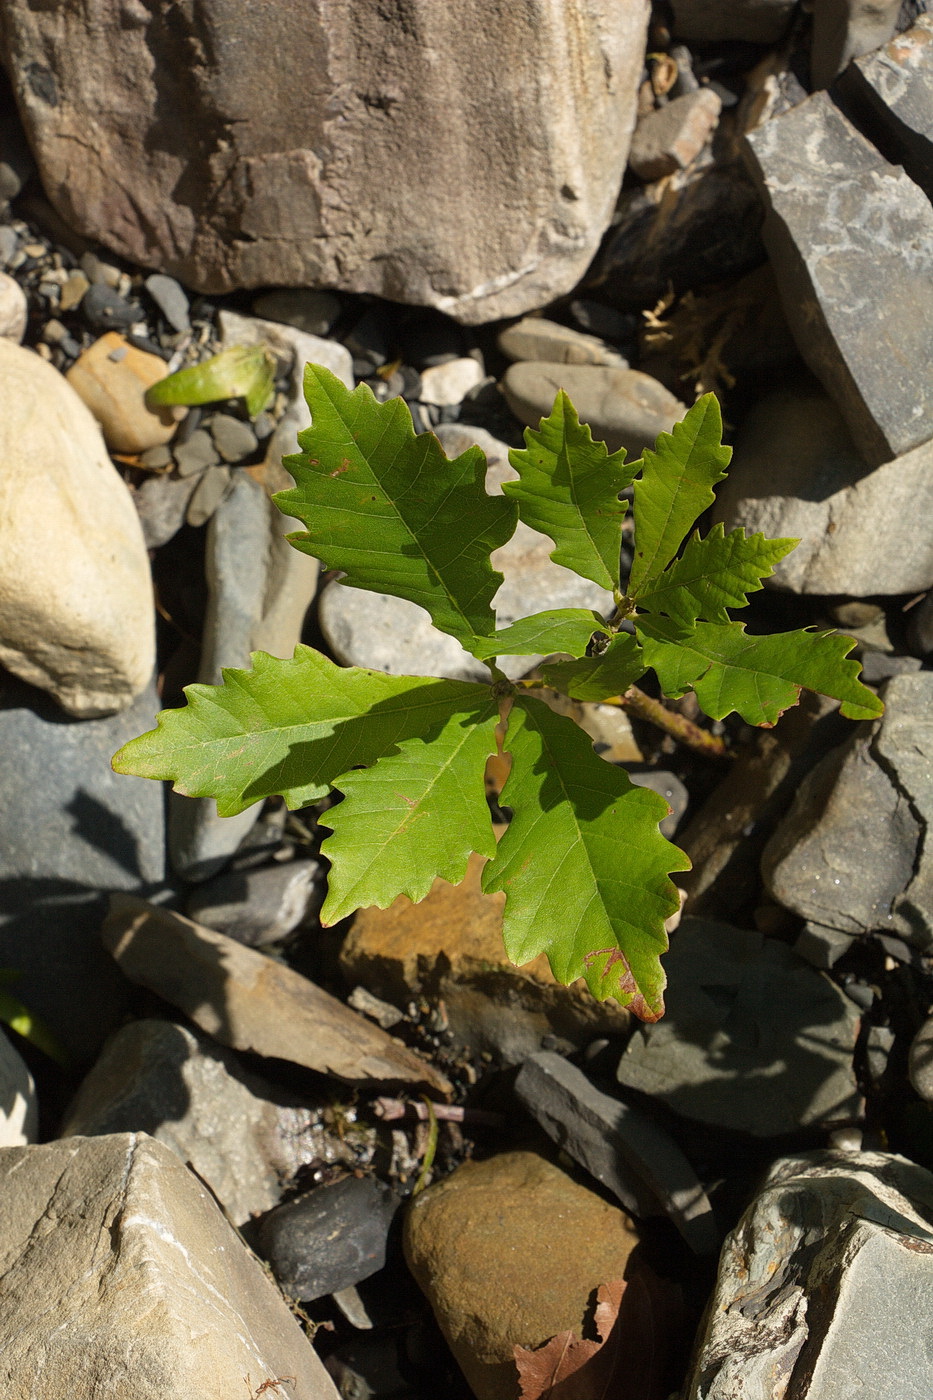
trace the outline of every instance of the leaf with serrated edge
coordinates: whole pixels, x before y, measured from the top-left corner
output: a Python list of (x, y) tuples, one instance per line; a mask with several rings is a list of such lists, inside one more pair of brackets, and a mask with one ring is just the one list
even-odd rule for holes
[(718, 402), (712, 393), (703, 396), (689, 409), (682, 421), (674, 425), (671, 433), (660, 433), (654, 450), (646, 450), (643, 455), (642, 472), (634, 487), (634, 513), (635, 549), (627, 595), (634, 600), (660, 575), (676, 554), (688, 532), (701, 513), (714, 502), (713, 486), (724, 478), (732, 450), (721, 445), (722, 423)]
[(844, 659), (857, 643), (851, 638), (834, 632), (797, 631), (764, 636), (748, 635), (740, 621), (724, 625), (701, 623), (688, 635), (667, 618), (641, 616), (635, 620), (647, 664), (655, 670), (664, 693), (675, 699), (692, 687), (703, 711), (717, 721), (735, 710), (748, 724), (772, 726), (784, 711), (798, 702), (802, 687), (841, 701), (841, 715), (851, 719), (873, 719), (883, 713), (883, 703), (857, 679), (861, 667), (857, 661)]
[(588, 737), (570, 720), (525, 695), (512, 704), (505, 747), (512, 757), (512, 768), (501, 798), (514, 814), (492, 860), (483, 871), (484, 890), (506, 892), (503, 929), (507, 955), (520, 966), (544, 952), (558, 981), (567, 984), (582, 976), (598, 1000), (613, 996), (645, 1020), (657, 1020), (663, 1013), (664, 974), (659, 959), (668, 946), (663, 922), (679, 908), (679, 898), (668, 872), (690, 868), (690, 860), (660, 834), (659, 824), (669, 809), (659, 794), (634, 786), (623, 770), (596, 756)]
[(599, 702), (621, 695), (643, 675), (648, 665), (634, 636), (628, 633), (618, 633), (612, 640), (604, 653), (599, 657), (547, 664), (540, 668), (541, 675), (546, 684), (577, 700), (589, 702)]
[(477, 684), (408, 676), (397, 677), (358, 668), (341, 668), (310, 647), (299, 646), (292, 660), (282, 660), (261, 652), (253, 653), (253, 670), (226, 669), (220, 687), (197, 684), (186, 687), (187, 707), (162, 711), (155, 729), (127, 743), (112, 760), (116, 772), (173, 781), (176, 791), (192, 797), (216, 797), (219, 815), (230, 816), (271, 795), (281, 794), (292, 809), (324, 798), (338, 776), (357, 764), (370, 764), (403, 741), (425, 733), (445, 719), (453, 707), (476, 704)]
[(490, 566), (490, 553), (508, 540), (514, 531), (517, 513), (513, 502), (484, 493), (486, 462), (482, 451), (474, 446), (451, 462), (432, 433), (415, 436), (409, 409), (400, 397), (379, 404), (366, 384), (349, 392), (339, 379), (324, 367), (307, 365), (304, 390), (312, 415), (312, 426), (298, 435), (302, 451), (283, 460), (297, 486), (277, 494), (273, 500), (286, 515), (299, 519), (306, 529), (287, 537), (294, 546), (320, 560), (325, 567), (343, 570), (347, 585), (408, 599), (426, 609), (435, 625), (470, 649), (475, 636), (490, 636), (496, 624), (491, 602), (504, 577)]
[(771, 575), (775, 565), (800, 542), (792, 538), (768, 539), (760, 532), (748, 537), (740, 527), (725, 535), (723, 524), (715, 524), (705, 539), (696, 534), (688, 542), (681, 557), (674, 560), (649, 588), (637, 597), (638, 607), (649, 612), (665, 614), (689, 629), (698, 619), (724, 624), (730, 620), (726, 609), (747, 606), (747, 594), (762, 589), (762, 579)]
[(387, 907), (401, 893), (416, 903), (426, 896), (438, 876), (455, 885), (464, 878), (470, 852), (492, 857), (496, 844), (484, 784), (486, 760), (497, 751), (495, 732), (499, 709), (488, 688), (474, 687), (474, 705), (459, 704), (442, 725), (424, 736), (401, 742), (392, 754), (378, 760), (371, 767), (346, 773), (336, 781), (344, 799), (320, 819), (334, 834), (323, 843), (322, 854), (331, 861), (327, 898), (320, 914), (323, 925), (331, 925), (363, 906)]
[(579, 422), (577, 412), (564, 391), (559, 390), (550, 416), (541, 420), (538, 429), (525, 429), (526, 447), (509, 452), (510, 463), (519, 473), (520, 481), (503, 483), (503, 493), (517, 502), (522, 522), (548, 536), (556, 544), (550, 558), (609, 590), (618, 588), (622, 526), (628, 503), (619, 500), (619, 493), (631, 484), (638, 462), (626, 467), (624, 448), (610, 454), (604, 442), (594, 442), (590, 428)]
[(582, 656), (594, 632), (602, 631), (608, 635), (608, 629), (603, 618), (595, 611), (580, 609), (566, 609), (540, 612), (519, 620), (498, 632), (491, 638), (478, 641), (473, 652), (480, 660), (502, 655), (538, 655), (562, 652), (575, 657)]

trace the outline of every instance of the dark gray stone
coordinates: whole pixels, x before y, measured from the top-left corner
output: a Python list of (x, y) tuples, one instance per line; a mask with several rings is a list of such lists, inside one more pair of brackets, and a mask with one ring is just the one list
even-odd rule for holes
[(828, 970), (843, 956), (850, 951), (853, 945), (853, 936), (840, 930), (809, 922), (799, 934), (794, 944), (794, 951), (812, 965), (821, 970)]
[(378, 1271), (384, 1266), (388, 1231), (401, 1201), (390, 1188), (372, 1177), (347, 1177), (273, 1209), (262, 1222), (259, 1234), (259, 1247), (284, 1291), (302, 1301), (310, 1301), (354, 1285)]
[(92, 329), (103, 332), (116, 329), (125, 330), (142, 318), (142, 312), (139, 306), (128, 301), (111, 288), (103, 284), (93, 284), (82, 297), (80, 309), (83, 318)]
[(818, 92), (788, 112), (747, 134), (745, 150), (770, 208), (764, 236), (778, 280), (785, 312), (802, 355), (841, 409), (859, 450), (871, 465), (879, 465), (927, 441), (933, 434), (933, 382), (927, 373), (933, 339), (933, 209), (923, 193), (900, 168), (888, 164), (823, 92)]
[(300, 288), (276, 290), (259, 296), (253, 303), (253, 312), (257, 317), (290, 325), (305, 333), (326, 337), (341, 313), (341, 301), (330, 292)]
[(933, 1304), (933, 1175), (905, 1159), (883, 1153), (827, 1152), (780, 1160), (772, 1167), (764, 1187), (724, 1245), (716, 1287), (708, 1307), (684, 1400), (763, 1400), (779, 1396), (792, 1400), (926, 1400), (933, 1391), (933, 1369), (925, 1320)]
[(243, 1072), (235, 1055), (204, 1034), (171, 1022), (149, 1019), (129, 1022), (115, 1033), (82, 1083), (66, 1114), (59, 1136), (95, 1136), (124, 1132), (146, 1132), (168, 1146), (206, 1182), (237, 1226), (278, 1204), (284, 1183), (311, 1160), (340, 1160), (341, 1143), (322, 1128), (313, 1109), (285, 1099), (259, 1077)]
[(674, 935), (665, 962), (668, 981), (666, 1014), (660, 1022), (637, 1028), (620, 1062), (617, 1077), (625, 1086), (653, 1095), (685, 1117), (763, 1137), (793, 1132), (805, 1127), (858, 1117), (861, 1105), (851, 1062), (859, 1021), (857, 1011), (834, 984), (795, 955), (784, 943), (724, 924), (688, 916)]
[(156, 549), (171, 540), (184, 523), (189, 502), (198, 484), (199, 476), (184, 477), (164, 474), (149, 477), (133, 491), (133, 499), (140, 517), (145, 542), (148, 549)]
[(173, 454), (179, 475), (185, 477), (201, 473), (207, 468), (217, 464), (220, 459), (219, 454), (211, 435), (203, 428), (198, 427), (183, 442), (173, 448)]
[(513, 1087), (517, 1098), (554, 1141), (617, 1197), (628, 1212), (635, 1215), (668, 1214), (693, 1250), (702, 1256), (718, 1248), (719, 1236), (710, 1203), (688, 1160), (670, 1136), (642, 1112), (597, 1090), (582, 1072), (558, 1054), (543, 1051), (524, 1060)]
[(0, 766), (4, 775), (0, 822), (0, 966), (23, 973), (14, 990), (21, 1001), (46, 1020), (63, 1046), (80, 1058), (93, 1056), (126, 1007), (125, 985), (98, 941), (97, 932), (106, 912), (108, 890), (152, 892), (160, 888), (164, 877), (164, 793), (161, 783), (114, 774), (109, 759), (125, 741), (153, 727), (160, 704), (153, 685), (122, 713), (100, 719), (68, 721), (50, 698), (4, 674), (0, 691)]
[(249, 424), (229, 414), (220, 413), (213, 416), (207, 425), (216, 448), (223, 460), (228, 463), (240, 462), (256, 452), (258, 445), (257, 437)]
[(321, 863), (313, 859), (299, 859), (254, 869), (228, 871), (210, 880), (193, 891), (187, 900), (186, 911), (196, 921), (249, 946), (263, 945), (283, 938), (299, 924), (306, 914), (316, 893), (320, 904), (324, 895), (324, 876)]
[(848, 98), (858, 104), (864, 119), (877, 123), (909, 175), (929, 196), (933, 196), (933, 17), (924, 15), (918, 19), (916, 27), (898, 36), (876, 52), (857, 59), (847, 67), (841, 79), (842, 88)]
[(894, 676), (885, 687), (886, 714), (872, 726), (861, 726), (849, 741), (826, 756), (803, 782), (791, 809), (764, 852), (762, 870), (768, 890), (781, 903), (803, 917), (854, 935), (875, 930), (899, 934), (921, 950), (933, 946), (933, 854), (926, 836), (933, 818), (933, 672), (914, 672)]

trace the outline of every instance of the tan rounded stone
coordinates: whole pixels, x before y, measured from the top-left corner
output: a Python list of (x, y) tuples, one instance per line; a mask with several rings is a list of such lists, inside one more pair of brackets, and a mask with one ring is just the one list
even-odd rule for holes
[(478, 1400), (517, 1400), (518, 1380), (513, 1354), (514, 1345), (535, 1348), (568, 1328), (580, 1336), (590, 1297), (598, 1286), (622, 1279), (639, 1238), (629, 1217), (534, 1152), (515, 1151), (481, 1162), (468, 1161), (451, 1175), (414, 1199), (405, 1222), (405, 1254), (414, 1276), (431, 1303), (441, 1329)]
[(166, 376), (166, 364), (160, 357), (140, 350), (114, 330), (102, 336), (82, 354), (67, 373), (66, 378), (100, 424), (107, 445), (112, 451), (134, 454), (168, 442), (176, 430), (178, 421), (172, 409), (164, 409), (154, 412), (147, 408), (144, 396), (149, 387)]
[(154, 665), (154, 608), (149, 564), (140, 524), (130, 496), (108, 456), (99, 429), (87, 408), (62, 376), (31, 351), (0, 338), (0, 663), (27, 681), (51, 692), (65, 709), (82, 718), (125, 709), (149, 681)]

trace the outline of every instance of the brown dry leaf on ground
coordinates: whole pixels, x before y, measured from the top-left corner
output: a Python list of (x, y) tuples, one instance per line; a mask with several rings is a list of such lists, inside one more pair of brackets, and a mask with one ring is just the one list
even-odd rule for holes
[(643, 1267), (627, 1281), (618, 1280), (598, 1287), (593, 1318), (599, 1341), (578, 1338), (573, 1331), (562, 1332), (534, 1351), (516, 1345), (514, 1352), (520, 1383), (520, 1400), (614, 1400), (661, 1400), (666, 1392), (663, 1383), (672, 1337), (680, 1322), (680, 1292)]

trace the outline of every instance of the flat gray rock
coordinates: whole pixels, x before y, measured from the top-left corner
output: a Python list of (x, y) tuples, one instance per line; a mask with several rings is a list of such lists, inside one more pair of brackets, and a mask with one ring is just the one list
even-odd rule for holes
[(871, 471), (865, 464), (838, 408), (825, 395), (788, 388), (768, 395), (753, 407), (739, 433), (728, 478), (716, 496), (715, 515), (729, 530), (740, 525), (749, 533), (762, 532), (768, 536), (798, 538), (800, 544), (778, 564), (768, 584), (800, 593), (864, 596), (918, 592), (933, 586), (933, 538), (918, 523), (933, 513), (933, 444), (926, 443)]
[(685, 1117), (764, 1138), (859, 1116), (862, 1107), (851, 1062), (860, 1018), (854, 1006), (834, 984), (795, 955), (786, 945), (753, 932), (709, 920), (686, 917), (673, 937), (665, 963), (668, 981), (666, 1014), (659, 1023), (637, 1027), (619, 1064), (618, 1079), (623, 1085), (654, 1096)]
[(164, 788), (160, 782), (114, 774), (110, 758), (126, 741), (152, 728), (160, 705), (153, 683), (126, 711), (106, 718), (69, 722), (49, 696), (5, 676), (0, 691), (0, 756), (4, 798), (0, 808), (0, 967), (21, 972), (13, 992), (47, 1022), (62, 1045), (81, 1060), (92, 1057), (125, 1010), (125, 992), (97, 937), (107, 906), (107, 890), (153, 892), (162, 887), (165, 874)]
[(96, 1138), (79, 1138), (0, 1151), (0, 1190), (4, 1204), (4, 1228), (0, 1256), (0, 1282), (4, 1297), (0, 1331), (0, 1391), (12, 1399), (36, 1394), (37, 1376), (48, 1399), (106, 1394), (112, 1400), (190, 1400), (194, 1396), (234, 1397), (278, 1377), (288, 1377), (288, 1400), (337, 1400), (336, 1389), (278, 1289), (232, 1229), (209, 1194), (168, 1147), (143, 1134), (126, 1133)]
[(690, 1378), (683, 1392), (687, 1400), (852, 1400), (926, 1400), (933, 1391), (933, 1367), (924, 1320), (933, 1305), (933, 1174), (900, 1157), (879, 1153), (820, 1152), (778, 1161), (770, 1170), (766, 1184), (724, 1244), (716, 1287), (707, 1311)]
[(803, 357), (837, 403), (865, 460), (875, 467), (913, 449), (933, 437), (933, 383), (928, 374), (933, 318), (933, 209), (925, 195), (899, 167), (890, 165), (844, 116), (825, 92), (817, 92), (788, 112), (750, 132), (745, 139), (749, 163), (770, 208), (764, 231), (785, 311)]
[(272, 943), (287, 936), (304, 918), (315, 896), (317, 907), (323, 902), (325, 881), (323, 863), (317, 860), (301, 858), (256, 868), (226, 871), (190, 892), (186, 905), (187, 914), (201, 924), (249, 946)]
[(885, 715), (873, 724), (860, 726), (848, 742), (828, 754), (803, 782), (791, 808), (764, 851), (762, 870), (768, 889), (781, 904), (811, 921), (855, 935), (877, 930), (895, 933), (923, 950), (933, 945), (933, 855), (927, 838), (933, 807), (933, 672), (915, 672), (893, 676), (885, 688)]
[(842, 80), (843, 89), (849, 98), (860, 104), (863, 111), (880, 124), (888, 139), (893, 140), (898, 157), (908, 174), (929, 195), (933, 194), (933, 15), (921, 14), (913, 28), (897, 36), (876, 51), (853, 61), (846, 70)]
[(235, 1055), (204, 1035), (168, 1021), (145, 1019), (127, 1023), (111, 1037), (70, 1104), (60, 1131), (60, 1138), (100, 1136), (115, 1133), (147, 1133), (167, 1146), (205, 1181), (238, 1227), (278, 1204), (284, 1186), (300, 1167), (316, 1158), (332, 1159), (331, 1145), (311, 1109), (282, 1100), (269, 1085), (240, 1067)]
[(516, 417), (525, 425), (537, 428), (541, 418), (550, 414), (558, 391), (564, 388), (574, 404), (581, 422), (589, 425), (595, 439), (606, 441), (610, 452), (624, 446), (631, 457), (637, 457), (647, 447), (653, 447), (659, 433), (668, 432), (684, 415), (687, 408), (657, 380), (639, 371), (604, 366), (534, 362), (517, 362), (507, 369), (501, 385), (505, 398)]
[(500, 332), (497, 343), (501, 351), (513, 361), (541, 361), (553, 363), (604, 365), (627, 368), (628, 364), (624, 357), (598, 337), (568, 327), (541, 317), (527, 317)]
[(616, 1196), (627, 1211), (635, 1215), (668, 1214), (690, 1246), (700, 1255), (718, 1249), (719, 1235), (709, 1200), (692, 1167), (672, 1138), (643, 1112), (599, 1091), (578, 1068), (559, 1055), (542, 1051), (524, 1060), (513, 1086), (517, 1098), (551, 1138)]

